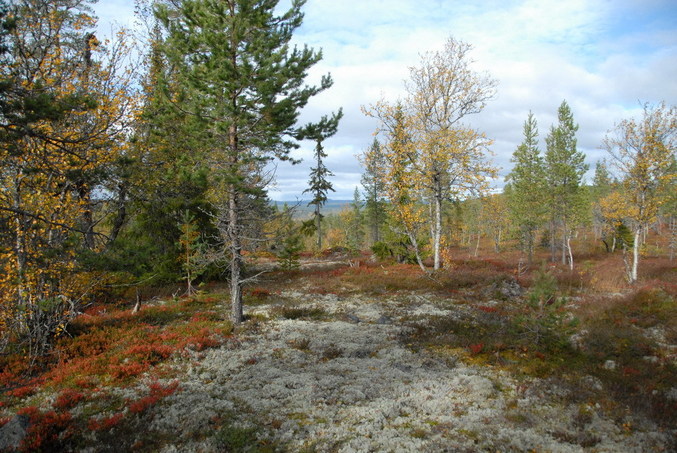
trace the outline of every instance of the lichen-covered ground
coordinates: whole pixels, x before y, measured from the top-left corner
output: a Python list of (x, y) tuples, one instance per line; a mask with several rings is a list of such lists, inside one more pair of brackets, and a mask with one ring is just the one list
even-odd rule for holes
[[(632, 452), (669, 451), (674, 432), (662, 431), (649, 422), (626, 414), (614, 414), (595, 404), (571, 403), (570, 390), (545, 379), (516, 378), (497, 367), (468, 364), (451, 351), (444, 354), (414, 350), (406, 341), (412, 322), (424, 326), (429, 317), (448, 316), (468, 308), (451, 300), (418, 294), (402, 295), (390, 298), (321, 296), (297, 293), (283, 293), (277, 301), (250, 309), (249, 316), (269, 319), (225, 346), (175, 366), (185, 368), (180, 391), (167, 398), (156, 408), (148, 429), (158, 433), (172, 433), (174, 438), (163, 447), (163, 452), (217, 451), (247, 445), (262, 449), (290, 451), (338, 451), (342, 452), (381, 451), (471, 451)], [(292, 305), (301, 319), (274, 319), (280, 304)], [(593, 377), (580, 385), (601, 393), (605, 390)], [(227, 420), (227, 427), (205, 437), (213, 422)]]
[[(227, 294), (214, 285), (195, 297), (153, 298), (136, 313), (127, 306), (94, 306), (77, 318), (54, 349), (54, 360), (36, 374), (19, 374), (20, 362), (0, 373), (0, 446), (16, 446), (19, 451), (138, 452), (444, 452), (583, 452), (668, 452), (677, 450), (677, 375), (677, 306), (672, 290), (655, 285), (611, 295), (583, 287), (577, 274), (568, 288), (564, 273), (556, 283), (552, 278), (519, 282), (497, 262), (460, 262), (453, 271), (424, 275), (411, 266), (371, 264), (349, 268), (346, 263), (320, 262), (294, 273), (274, 273), (245, 292), (246, 323), (234, 328), (226, 318)], [(538, 288), (549, 295), (535, 300)]]

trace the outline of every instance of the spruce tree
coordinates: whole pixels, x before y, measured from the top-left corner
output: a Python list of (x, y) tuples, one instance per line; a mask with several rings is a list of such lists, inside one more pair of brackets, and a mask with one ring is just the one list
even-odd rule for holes
[(365, 190), (365, 210), (364, 215), (371, 234), (371, 243), (372, 245), (382, 240), (382, 228), (386, 220), (386, 209), (384, 180), (385, 156), (383, 150), (379, 141), (375, 138), (372, 144), (365, 152), (361, 160), (364, 167), (364, 172), (361, 179), (361, 183)]
[(243, 196), (263, 196), (265, 188), (259, 178), (252, 178), (252, 170), (260, 168), (260, 164), (273, 159), (290, 160), (289, 152), (298, 146), (297, 139), (304, 135), (297, 124), (298, 114), (311, 97), (333, 85), (331, 78), (325, 75), (318, 86), (303, 85), (308, 70), (321, 59), (321, 53), (308, 48), (289, 47), (294, 31), (301, 25), (303, 0), (294, 0), (287, 11), (278, 14), (278, 0), (186, 0), (158, 6), (155, 13), (167, 31), (163, 50), (168, 62), (177, 69), (176, 79), (188, 95), (177, 108), (203, 121), (207, 126), (196, 131), (197, 138), (210, 153), (211, 165), (221, 192), (217, 197), (218, 219), (224, 247), (228, 255), (231, 293), (231, 317), (234, 323), (242, 322), (243, 261), (242, 256), (243, 226)]
[[(577, 149), (576, 133), (579, 127), (574, 121), (573, 114), (568, 104), (564, 100), (558, 110), (558, 126), (552, 126), (549, 134), (546, 138), (547, 151), (545, 156), (549, 214), (551, 218), (551, 237), (552, 259), (555, 258), (555, 246), (556, 240), (560, 240), (562, 265), (568, 263), (573, 270), (573, 256), (570, 245), (571, 236), (574, 228), (584, 215), (586, 196), (582, 183), (583, 176), (588, 169), (588, 165), (584, 163), (585, 155)], [(560, 238), (555, 237), (559, 229)]]
[(544, 220), (544, 201), (545, 177), (544, 164), (538, 146), (538, 129), (537, 122), (532, 112), (530, 112), (523, 126), (524, 139), (514, 152), (511, 160), (515, 165), (505, 180), (510, 184), (506, 190), (511, 217), (519, 227), (522, 243), (528, 255), (528, 262), (532, 263), (535, 240), (535, 235)]
[(613, 188), (611, 178), (605, 160), (603, 159), (596, 163), (592, 186), (590, 188), (591, 207), (594, 233), (596, 239), (600, 238), (605, 245), (607, 251), (611, 251), (607, 241), (606, 234), (610, 228), (605, 228), (606, 224), (601, 207), (601, 201), (610, 194)]
[(145, 55), (141, 85), (144, 102), (134, 126), (133, 145), (123, 160), (117, 164), (118, 183), (114, 190), (117, 194), (118, 214), (113, 221), (112, 230), (115, 240), (108, 248), (101, 263), (109, 270), (125, 270), (142, 281), (173, 282), (182, 278), (181, 258), (181, 229), (186, 211), (190, 214), (200, 235), (206, 239), (212, 239), (217, 233), (212, 221), (214, 210), (207, 198), (209, 183), (208, 153), (199, 137), (208, 124), (196, 117), (186, 114), (178, 108), (191, 95), (178, 82), (176, 72), (162, 53), (163, 38), (160, 23), (152, 17), (141, 17), (148, 22), (147, 51)]
[(300, 265), (299, 259), (300, 253), (303, 249), (302, 236), (299, 230), (294, 223), (292, 212), (285, 202), (282, 213), (279, 214), (282, 225), (280, 233), (281, 241), (279, 250), (276, 256), (281, 267), (285, 270), (292, 270), (297, 269)]
[(353, 251), (357, 251), (361, 250), (364, 240), (363, 221), (364, 217), (363, 210), (363, 203), (358, 189), (356, 186), (353, 195), (353, 200), (350, 204), (351, 213), (347, 233), (347, 243), (349, 248)]
[(317, 236), (317, 247), (318, 251), (322, 251), (322, 231), (321, 227), (322, 219), (321, 209), (328, 199), (327, 196), (329, 191), (335, 192), (333, 186), (327, 178), (335, 175), (325, 166), (323, 159), (327, 157), (323, 147), (323, 141), (336, 133), (339, 122), (342, 116), (342, 110), (330, 118), (324, 116), (320, 122), (314, 125), (307, 125), (302, 133), (302, 137), (314, 140), (316, 143), (314, 154), (316, 166), (311, 169), (309, 182), (309, 186), (303, 193), (310, 193), (314, 196), (307, 206), (314, 206), (314, 210), (312, 222), (314, 226)]

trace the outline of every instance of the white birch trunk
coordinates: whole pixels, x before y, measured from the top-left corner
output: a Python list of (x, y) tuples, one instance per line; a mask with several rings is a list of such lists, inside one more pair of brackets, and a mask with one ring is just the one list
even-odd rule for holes
[(640, 240), (642, 231), (642, 227), (640, 225), (635, 231), (634, 237), (633, 252), (633, 258), (630, 277), (630, 282), (635, 283), (638, 278), (638, 268), (639, 254)]
[(441, 232), (442, 228), (442, 224), (441, 215), (442, 205), (440, 197), (436, 195), (435, 199), (434, 214), (435, 217), (434, 222), (433, 247), (434, 253), (434, 270), (439, 270), (441, 266), (440, 253)]

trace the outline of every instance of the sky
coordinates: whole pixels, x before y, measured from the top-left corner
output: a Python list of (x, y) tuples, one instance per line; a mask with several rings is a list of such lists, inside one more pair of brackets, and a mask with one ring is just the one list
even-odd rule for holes
[[(352, 199), (355, 187), (360, 185), (362, 170), (357, 158), (373, 141), (378, 122), (364, 116), (360, 109), (383, 98), (393, 102), (404, 97), (404, 81), (409, 78), (409, 68), (419, 65), (423, 53), (440, 51), (449, 36), (470, 44), (473, 68), (498, 80), (497, 94), (482, 112), (465, 118), (464, 123), (483, 132), (492, 140), (493, 163), (501, 169), (493, 187), (500, 189), (511, 168), (510, 157), (522, 140), (522, 128), (529, 112), (533, 111), (539, 127), (541, 151), (545, 151), (545, 138), (550, 128), (557, 120), (557, 110), (563, 99), (568, 102), (578, 125), (578, 149), (585, 153), (591, 169), (586, 177), (590, 181), (595, 163), (606, 156), (600, 146), (605, 135), (620, 120), (640, 117), (642, 102), (677, 105), (677, 0), (308, 0), (303, 9), (305, 16), (303, 24), (295, 33), (294, 43), (322, 50), (324, 59), (309, 72), (308, 83), (317, 83), (322, 75), (330, 73), (334, 81), (333, 87), (313, 98), (301, 115), (300, 121), (306, 123), (343, 108), (344, 116), (337, 134), (324, 143), (327, 154), (326, 165), (334, 174), (332, 199)], [(295, 167), (285, 162), (278, 164), (276, 182), (269, 192), (273, 200), (294, 200), (302, 198), (312, 164), (313, 143), (305, 143), (292, 156), (304, 161)], [(134, 26), (133, 0), (100, 0), (95, 8), (103, 34), (112, 24)]]

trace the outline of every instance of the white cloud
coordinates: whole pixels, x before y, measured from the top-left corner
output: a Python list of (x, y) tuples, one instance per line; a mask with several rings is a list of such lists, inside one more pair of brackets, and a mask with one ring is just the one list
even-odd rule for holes
[[(382, 96), (393, 100), (403, 94), (403, 80), (408, 77), (408, 67), (417, 64), (421, 53), (440, 49), (449, 35), (474, 45), (472, 55), (478, 70), (485, 70), (499, 80), (498, 95), (481, 114), (467, 120), (494, 140), (495, 162), (508, 173), (510, 155), (521, 140), (522, 124), (531, 109), (538, 120), (542, 146), (551, 124), (555, 123), (557, 108), (563, 99), (567, 100), (579, 125), (578, 142), (592, 166), (603, 154), (598, 148), (605, 133), (617, 121), (637, 113), (639, 101), (677, 103), (677, 32), (674, 20), (677, 14), (671, 0), (638, 1), (634, 0), (494, 0), (478, 2), (462, 2), (438, 0), (310, 0), (306, 3), (304, 23), (295, 36), (295, 42), (323, 50), (324, 60), (311, 71), (310, 79), (317, 81), (321, 75), (331, 71), (335, 85), (311, 101), (301, 117), (306, 122), (343, 107), (345, 115), (337, 135), (326, 142), (328, 164), (334, 173), (335, 198), (349, 199), (359, 179), (359, 167), (354, 156), (371, 144), (376, 123), (360, 113), (360, 106), (375, 102)], [(295, 199), (306, 186), (310, 162), (295, 167), (279, 164), (277, 189), (270, 194)], [(128, 21), (132, 0), (101, 0), (97, 7), (102, 17), (121, 16), (121, 22)], [(310, 156), (311, 145), (304, 145), (298, 156)]]

